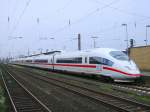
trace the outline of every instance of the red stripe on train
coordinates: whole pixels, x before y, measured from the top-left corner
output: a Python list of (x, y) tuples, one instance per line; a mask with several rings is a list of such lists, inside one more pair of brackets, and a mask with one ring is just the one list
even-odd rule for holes
[(143, 74), (130, 74), (116, 69), (108, 67), (104, 66), (106, 67), (103, 67), (103, 69), (112, 71), (120, 73), (125, 75), (132, 76), (143, 76)]
[(94, 65), (85, 65), (73, 64), (52, 64), (55, 66), (72, 66), (70, 67), (74, 66), (72, 67), (77, 67), (90, 68), (96, 68), (96, 66)]
[(43, 63), (39, 63), (35, 62), (31, 64), (39, 64), (46, 65), (50, 65), (54, 66), (52, 65), (57, 66), (64, 66), (77, 67), (90, 68), (96, 68), (96, 65), (88, 65), (74, 64), (53, 64)]
[[(48, 65), (61, 66), (65, 66), (76, 67), (89, 68), (96, 68), (96, 65), (88, 65), (74, 64), (53, 64), (39, 63), (32, 63), (35, 64), (39, 64)], [(143, 74), (131, 74), (118, 70), (114, 68), (103, 66), (103, 69), (115, 72), (123, 74), (129, 76), (143, 76)]]

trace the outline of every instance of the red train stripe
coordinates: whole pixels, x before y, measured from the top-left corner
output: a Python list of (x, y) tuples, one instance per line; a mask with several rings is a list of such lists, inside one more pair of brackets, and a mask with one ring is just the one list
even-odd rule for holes
[[(96, 68), (96, 65), (88, 65), (74, 64), (55, 64), (41, 63), (32, 63), (35, 64), (41, 64), (48, 65), (61, 66), (65, 66), (76, 67), (89, 68)], [(123, 74), (129, 76), (143, 76), (143, 74), (131, 74), (118, 70), (114, 68), (103, 66), (103, 69), (115, 72)]]
[(89, 68), (96, 68), (96, 65), (85, 65), (73, 64), (52, 64), (55, 66), (71, 66), (76, 67)]
[(112, 71), (120, 73), (125, 75), (132, 76), (143, 76), (143, 74), (130, 74), (116, 69), (108, 67), (104, 66), (106, 67), (103, 67), (103, 69)]
[(36, 62), (32, 63), (33, 64), (39, 64), (46, 65), (50, 65), (54, 66), (52, 65), (57, 66), (69, 66), (76, 67), (89, 68), (96, 68), (96, 65), (88, 65), (74, 64), (55, 64), (41, 63), (34, 63)]

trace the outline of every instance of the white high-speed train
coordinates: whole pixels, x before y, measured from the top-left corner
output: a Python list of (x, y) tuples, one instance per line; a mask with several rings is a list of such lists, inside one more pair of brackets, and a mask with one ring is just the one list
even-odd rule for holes
[(85, 51), (65, 52), (50, 52), (50, 54), (41, 54), (39, 55), (22, 58), (14, 59), (13, 58), (12, 63), (23, 65), (32, 66), (34, 67), (45, 68), (53, 70), (65, 71), (69, 72), (80, 73), (84, 75), (86, 74), (93, 75), (101, 76), (110, 79), (112, 79), (117, 82), (133, 82), (143, 76), (140, 72), (137, 66), (136, 65), (126, 54), (119, 50), (108, 48), (98, 48), (94, 49)]

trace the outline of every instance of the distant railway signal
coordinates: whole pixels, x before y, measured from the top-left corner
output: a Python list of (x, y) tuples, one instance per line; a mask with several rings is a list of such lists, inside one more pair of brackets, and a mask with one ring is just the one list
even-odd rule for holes
[(134, 47), (135, 40), (134, 39), (130, 39), (130, 48)]

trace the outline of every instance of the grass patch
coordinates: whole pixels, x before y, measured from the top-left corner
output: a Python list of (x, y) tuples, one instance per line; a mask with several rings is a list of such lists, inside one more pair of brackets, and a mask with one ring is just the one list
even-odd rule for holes
[(150, 96), (144, 96), (139, 94), (139, 95), (131, 93), (128, 93), (128, 95), (129, 95), (137, 100), (137, 101), (148, 104), (150, 105)]
[(148, 104), (150, 105), (150, 96), (147, 96), (143, 94), (132, 91), (124, 90), (125, 89), (121, 90), (116, 88), (112, 88), (115, 90), (113, 91), (117, 91), (117, 93), (121, 94), (129, 98), (130, 99), (143, 103)]
[(0, 112), (6, 112), (6, 107), (7, 109), (5, 102), (6, 104), (6, 99), (4, 95), (4, 90), (0, 85)]
[(111, 85), (104, 85), (100, 88), (108, 92), (112, 92), (113, 90)]
[(150, 104), (150, 96), (145, 96), (139, 97), (141, 96), (137, 96), (136, 95), (137, 99), (144, 101), (146, 103)]
[(126, 95), (139, 102), (144, 103), (150, 105), (150, 96), (146, 96), (142, 95), (139, 94), (139, 95), (132, 93), (126, 93)]
[(0, 69), (0, 112), (8, 112), (8, 107), (6, 95), (5, 89), (3, 87), (2, 77), (1, 74), (2, 76), (1, 71)]

